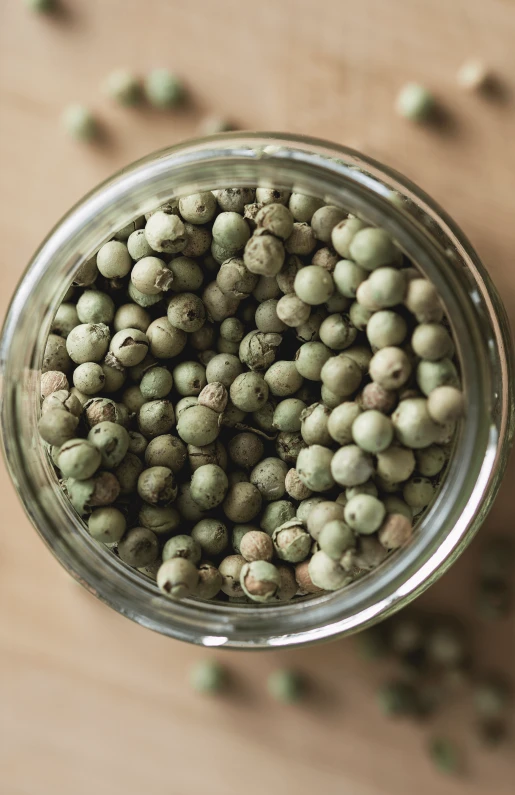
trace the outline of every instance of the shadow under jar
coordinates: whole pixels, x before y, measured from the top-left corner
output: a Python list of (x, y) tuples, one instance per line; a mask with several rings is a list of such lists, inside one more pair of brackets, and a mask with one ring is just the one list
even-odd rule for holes
[[(450, 218), (423, 192), (400, 175), (355, 152), (318, 140), (261, 133), (240, 135), (236, 133), (186, 143), (158, 152), (123, 170), (83, 199), (54, 229), (33, 258), (11, 303), (1, 339), (3, 445), (10, 472), (27, 512), (41, 536), (66, 569), (99, 599), (142, 625), (175, 638), (204, 645), (246, 649), (280, 647), (325, 640), (361, 629), (407, 604), (440, 576), (464, 549), (485, 518), (498, 489), (506, 463), (514, 429), (512, 353), (507, 318), (498, 295), (472, 247)], [(129, 567), (90, 536), (62, 490), (36, 426), (40, 415), (39, 385), (42, 357), (52, 319), (77, 269), (124, 225), (171, 199), (200, 191), (257, 185), (304, 192), (341, 207), (373, 225), (384, 228), (438, 290), (453, 331), (466, 399), (466, 418), (461, 423), (441, 488), (417, 525), (409, 545), (393, 554), (377, 569), (342, 590), (285, 603), (254, 606), (187, 599), (177, 602), (162, 595), (154, 582)], [(405, 200), (392, 201), (392, 191), (397, 191)]]

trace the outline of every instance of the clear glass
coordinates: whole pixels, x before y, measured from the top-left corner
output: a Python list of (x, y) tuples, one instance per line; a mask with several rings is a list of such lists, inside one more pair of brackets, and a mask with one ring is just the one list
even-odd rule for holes
[[(485, 517), (500, 484), (514, 430), (512, 350), (507, 319), (497, 292), (465, 236), (432, 200), (402, 176), (353, 151), (318, 140), (257, 133), (218, 136), (185, 143), (151, 155), (114, 176), (77, 204), (48, 236), (32, 260), (11, 303), (1, 342), (3, 443), (8, 466), (26, 510), (37, 530), (64, 567), (98, 598), (144, 626), (179, 639), (210, 646), (253, 649), (279, 647), (325, 640), (361, 629), (407, 604), (440, 576), (467, 545)], [(440, 493), (420, 522), (410, 545), (390, 557), (381, 568), (339, 592), (284, 604), (258, 607), (187, 600), (178, 603), (162, 596), (153, 582), (140, 575), (92, 540), (62, 491), (37, 433), (39, 378), (45, 341), (55, 312), (76, 269), (123, 225), (174, 196), (229, 186), (254, 186), (259, 184), (304, 191), (334, 203), (387, 230), (439, 290), (454, 330), (468, 407)], [(392, 189), (405, 197), (405, 202), (392, 201)]]

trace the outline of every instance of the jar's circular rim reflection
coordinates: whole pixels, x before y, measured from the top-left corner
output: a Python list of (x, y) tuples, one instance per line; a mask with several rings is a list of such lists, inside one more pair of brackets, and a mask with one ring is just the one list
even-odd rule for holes
[[(393, 186), (423, 202), (436, 219), (443, 219), (447, 232), (483, 284), (487, 279), (471, 247), (442, 211), (407, 180), (353, 151), (322, 141), (263, 133), (241, 135), (236, 133), (179, 145), (147, 157), (105, 182), (75, 207), (53, 231), (34, 258), (14, 299), (5, 325), (1, 349), (5, 380), (2, 416), (9, 463), (26, 508), (42, 536), (68, 570), (102, 600), (145, 626), (184, 640), (236, 648), (265, 648), (312, 642), (354, 631), (401, 606), (434, 580), (454, 560), (478, 526), (479, 505), (492, 497), (500, 481), (499, 459), (509, 433), (499, 436), (494, 427), (480, 428), (482, 412), (488, 401), (489, 378), (480, 365), (476, 376), (479, 399), (466, 423), (474, 421), (475, 438), (485, 455), (474, 476), (474, 487), (464, 510), (456, 511), (455, 522), (442, 539), (434, 529), (445, 510), (445, 488), (422, 523), (433, 527), (433, 533), (418, 532), (409, 548), (394, 556), (376, 572), (341, 591), (304, 602), (300, 611), (297, 603), (260, 608), (223, 604), (175, 603), (161, 596), (152, 582), (146, 581), (83, 533), (80, 550), (55, 531), (55, 498), (59, 500), (60, 522), (78, 526), (77, 519), (59, 488), (45, 501), (34, 487), (34, 467), (27, 467), (22, 425), (13, 437), (12, 426), (23, 416), (23, 386), (11, 377), (17, 365), (13, 355), (14, 334), (24, 303), (37, 288), (42, 291), (52, 263), (56, 269), (61, 252), (61, 278), (81, 265), (77, 257), (65, 261), (64, 252), (80, 251), (85, 259), (90, 253), (83, 232), (97, 218), (101, 232), (96, 236), (96, 246), (132, 217), (171, 197), (174, 175), (193, 171), (196, 185), (201, 177), (208, 181), (219, 168), (231, 169), (231, 184), (238, 184), (238, 176), (253, 169), (260, 180), (279, 181), (291, 176), (307, 185), (317, 186), (324, 199), (349, 203), (371, 221), (387, 226), (408, 251), (415, 238), (425, 253), (429, 270), (440, 260), (440, 270), (433, 274), (447, 292), (443, 255), (420, 225), (388, 200)], [(474, 338), (473, 305), (462, 308), (464, 320)], [(53, 297), (46, 309), (46, 322), (61, 299)], [(40, 361), (41, 338), (34, 347), (33, 366)], [(136, 200), (137, 188), (157, 188)], [(505, 412), (502, 418), (505, 428), (513, 427), (513, 420)], [(510, 363), (503, 350), (503, 371), (509, 373)], [(375, 175), (392, 180), (389, 187), (375, 179)], [(116, 224), (108, 218), (116, 206)], [(263, 152), (263, 147), (273, 143), (274, 151)], [(473, 451), (469, 442), (466, 455), (471, 458)], [(176, 179), (182, 190), (186, 179)], [(368, 174), (355, 169), (362, 166)]]

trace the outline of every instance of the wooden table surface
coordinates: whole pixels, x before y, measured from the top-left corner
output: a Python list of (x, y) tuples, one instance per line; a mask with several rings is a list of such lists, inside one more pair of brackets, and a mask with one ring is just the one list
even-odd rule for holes
[[(0, 10), (0, 187), (2, 192), (0, 310), (3, 314), (25, 264), (42, 237), (74, 201), (112, 171), (150, 151), (194, 134), (204, 114), (229, 116), (239, 127), (309, 133), (354, 146), (406, 173), (442, 203), (470, 237), (496, 281), (515, 322), (515, 0), (362, 0), (358, 3), (329, 0), (197, 0), (191, 4), (172, 0), (62, 0), (63, 13), (51, 18), (29, 13), (21, 0), (2, 0)], [(234, 688), (225, 697), (203, 698), (189, 691), (188, 670), (207, 652), (154, 635), (109, 610), (72, 582), (43, 546), (22, 511), (6, 472), (1, 471), (2, 520), (0, 539), (0, 792), (4, 795), (139, 795), (147, 791), (173, 795), (278, 792), (294, 795), (323, 791), (327, 795), (442, 795), (508, 793), (515, 777), (514, 740), (498, 752), (483, 751), (474, 737), (469, 711), (451, 703), (433, 724), (420, 727), (390, 722), (377, 711), (373, 693), (384, 672), (357, 660), (351, 639), (320, 647), (267, 654), (219, 653), (233, 672)], [(108, 72), (122, 64), (142, 73), (154, 66), (167, 65), (184, 75), (192, 96), (191, 108), (172, 114), (116, 108), (101, 96), (99, 85)], [(513, 532), (514, 465), (483, 531), (456, 566), (420, 602), (471, 617), (474, 576), (483, 541), (488, 532)], [(413, 79), (433, 89), (450, 115), (445, 129), (418, 128), (396, 117), (392, 108), (398, 87)], [(484, 664), (514, 672), (514, 621), (510, 618), (489, 625), (473, 620), (478, 653)], [(77, 100), (91, 105), (102, 119), (108, 136), (101, 147), (81, 145), (64, 137), (58, 120), (64, 105)], [(306, 703), (291, 708), (272, 703), (264, 688), (266, 673), (278, 665), (293, 665), (313, 679), (313, 693)], [(424, 748), (431, 731), (443, 731), (461, 740), (467, 761), (464, 776), (447, 779), (433, 769)], [(491, 99), (460, 91), (455, 84), (456, 69), (468, 57), (481, 57), (499, 75), (504, 89)]]

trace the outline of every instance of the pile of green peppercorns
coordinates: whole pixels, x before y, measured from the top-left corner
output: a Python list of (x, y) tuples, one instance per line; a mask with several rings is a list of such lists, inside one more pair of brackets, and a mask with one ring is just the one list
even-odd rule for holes
[(388, 233), (312, 196), (267, 187), (229, 188), (183, 196), (126, 225), (80, 268), (55, 317), (44, 355), (41, 380), (42, 412), (39, 429), (74, 508), (86, 518), (91, 536), (110, 547), (125, 563), (154, 578), (167, 596), (269, 603), (341, 588), (381, 564), (390, 553), (410, 542), (414, 519), (431, 503), (449, 457), (456, 426), (465, 411), (452, 339), (437, 291), (404, 256)]

